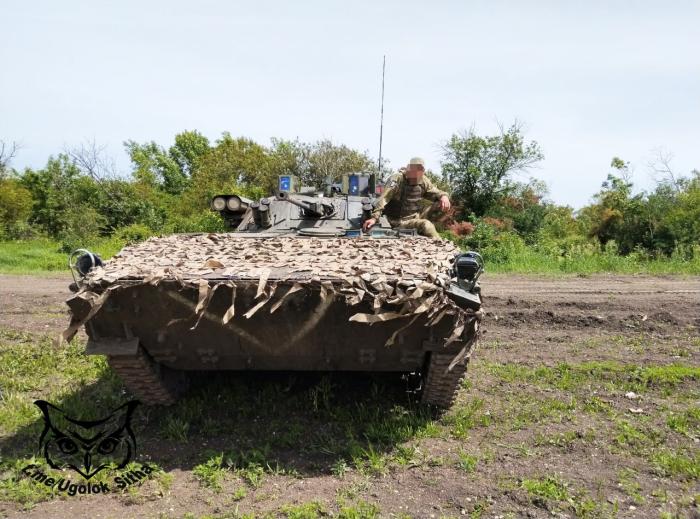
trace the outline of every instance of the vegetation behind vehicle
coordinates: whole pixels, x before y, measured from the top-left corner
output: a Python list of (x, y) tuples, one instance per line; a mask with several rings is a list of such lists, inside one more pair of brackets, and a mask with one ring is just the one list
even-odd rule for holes
[[(369, 154), (324, 140), (313, 143), (275, 139), (267, 146), (225, 133), (213, 143), (197, 131), (186, 131), (176, 135), (172, 146), (165, 148), (155, 143), (124, 143), (133, 167), (129, 175), (122, 174), (94, 143), (67, 150), (49, 160), (44, 168), (18, 171), (10, 167), (11, 155), (0, 157), (0, 270), (6, 272), (50, 271), (64, 269), (64, 253), (80, 246), (90, 246), (109, 257), (124, 244), (140, 241), (150, 236), (180, 232), (225, 232), (225, 222), (208, 208), (212, 195), (229, 191), (255, 200), (274, 191), (279, 174), (295, 174), (304, 184), (322, 187), (328, 179), (337, 182), (343, 173), (377, 169)], [(700, 273), (700, 172), (695, 170), (684, 176), (673, 171), (668, 156), (660, 156), (654, 167), (658, 184), (651, 192), (635, 192), (631, 177), (631, 164), (613, 157), (608, 177), (589, 205), (577, 211), (547, 199), (547, 186), (540, 180), (516, 180), (544, 158), (538, 142), (527, 141), (519, 123), (486, 137), (473, 131), (452, 135), (444, 144), (440, 173), (427, 172), (433, 181), (451, 193), (454, 209), (437, 220), (438, 230), (464, 248), (482, 250), (491, 271), (542, 272), (662, 272)], [(385, 166), (380, 176), (385, 178), (394, 171)]]

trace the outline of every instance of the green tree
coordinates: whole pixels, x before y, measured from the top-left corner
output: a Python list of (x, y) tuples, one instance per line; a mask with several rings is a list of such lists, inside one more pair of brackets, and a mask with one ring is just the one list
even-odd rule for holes
[(660, 230), (666, 238), (665, 249), (670, 253), (670, 240), (673, 240), (674, 249), (677, 245), (688, 247), (700, 245), (700, 171), (694, 170), (691, 177), (683, 182), (680, 192), (672, 205), (665, 214), (660, 224)]
[(643, 208), (645, 215), (646, 229), (644, 246), (651, 251), (659, 250), (669, 254), (674, 250), (679, 240), (677, 233), (679, 229), (670, 225), (670, 216), (676, 212), (679, 202), (682, 206), (683, 193), (689, 186), (680, 181), (677, 185), (666, 182), (660, 182), (654, 191), (647, 196)]
[(180, 133), (175, 136), (174, 143), (169, 149), (168, 153), (172, 160), (177, 164), (179, 169), (185, 177), (191, 177), (195, 172), (199, 159), (209, 152), (210, 148), (210, 144), (208, 139), (195, 130), (193, 131), (185, 131)]
[(366, 152), (361, 152), (343, 145), (336, 145), (330, 140), (322, 140), (311, 143), (303, 143), (297, 140), (293, 141), (273, 139), (270, 150), (271, 163), (275, 178), (279, 174), (291, 174), (298, 177), (302, 185), (313, 186), (320, 189), (324, 187), (329, 179), (333, 182), (339, 182), (344, 174), (358, 172), (368, 172), (376, 169), (373, 161)]
[(31, 213), (32, 207), (32, 196), (31, 192), (20, 184), (19, 181), (13, 178), (0, 178), (0, 237), (15, 237), (22, 227), (27, 221)]
[(335, 145), (331, 140), (321, 140), (311, 144), (306, 145), (308, 161), (308, 169), (302, 176), (302, 182), (306, 185), (312, 185), (321, 189), (329, 178), (333, 182), (341, 181), (342, 175), (349, 173), (374, 171), (374, 162), (366, 152), (361, 152), (343, 145)]
[(465, 215), (472, 213), (478, 216), (484, 215), (513, 191), (514, 187), (511, 176), (514, 172), (527, 170), (541, 160), (543, 156), (538, 143), (534, 141), (526, 142), (520, 124), (516, 122), (507, 129), (502, 128), (498, 135), (484, 137), (477, 135), (473, 129), (463, 134), (454, 134), (443, 147), (442, 172), (445, 179), (452, 187), (453, 198), (460, 204)]
[(544, 201), (548, 191), (546, 184), (542, 181), (531, 179), (527, 183), (515, 182), (511, 184), (508, 194), (500, 198), (497, 204), (488, 211), (487, 216), (497, 218), (512, 223), (512, 228), (529, 243), (535, 242), (550, 205)]
[(679, 245), (692, 246), (700, 243), (700, 224), (697, 223), (700, 216), (698, 205), (700, 201), (700, 175), (694, 172), (692, 178), (673, 176), (673, 183), (665, 180), (659, 182), (652, 193), (633, 193), (633, 185), (630, 179), (629, 164), (615, 156), (611, 162), (611, 167), (615, 170), (602, 185), (601, 191), (594, 196), (595, 203), (582, 209), (579, 213), (579, 219), (585, 226), (590, 237), (595, 237), (603, 246), (612, 239), (616, 242), (621, 253), (626, 254), (638, 248), (643, 248), (650, 252), (660, 251), (670, 255)]
[(182, 215), (189, 215), (208, 209), (211, 198), (217, 194), (228, 193), (236, 193), (253, 198), (258, 198), (272, 193), (277, 184), (271, 166), (270, 158), (267, 149), (247, 138), (235, 138), (225, 132), (212, 149), (198, 160), (198, 166), (192, 177), (190, 185), (187, 190), (183, 192), (179, 210)]
[(130, 140), (123, 143), (126, 149), (134, 168), (132, 174), (140, 182), (157, 187), (169, 193), (179, 193), (184, 186), (186, 178), (174, 160), (167, 154), (166, 150), (153, 141), (142, 144)]
[(137, 223), (143, 224), (154, 230), (161, 229), (166, 218), (166, 210), (167, 204), (162, 203), (163, 194), (157, 199), (150, 193), (136, 182), (116, 178), (96, 182), (86, 175), (76, 178), (73, 187), (74, 191), (73, 198), (77, 204), (89, 206), (102, 216), (103, 225), (99, 234), (111, 234), (117, 229)]
[(0, 139), (0, 180), (7, 178), (12, 171), (10, 167), (10, 164), (12, 160), (16, 155), (20, 147), (16, 142), (10, 143)]
[(552, 205), (547, 208), (546, 214), (544, 216), (540, 230), (540, 237), (539, 242), (541, 239), (564, 240), (582, 236), (581, 224), (575, 217), (573, 207)]
[(80, 171), (66, 154), (59, 154), (57, 158), (50, 157), (45, 168), (38, 170), (27, 169), (20, 178), (20, 182), (32, 194), (33, 206), (29, 221), (51, 236), (58, 238), (67, 225), (67, 216), (69, 211), (76, 208), (76, 201), (74, 197), (76, 180), (80, 175)]
[(435, 174), (431, 169), (425, 169), (425, 175), (433, 184), (435, 186), (439, 189), (445, 192), (450, 193), (452, 189), (452, 187), (445, 179), (442, 175)]
[(605, 246), (609, 241), (614, 240), (623, 254), (627, 254), (638, 247), (653, 248), (648, 232), (652, 225), (644, 193), (633, 194), (633, 185), (629, 168), (629, 164), (618, 157), (613, 157), (610, 164), (615, 172), (609, 174), (606, 181), (602, 182), (602, 188), (593, 198), (597, 201), (593, 205), (583, 209), (580, 214), (587, 223), (589, 236), (597, 238), (601, 245)]
[(271, 171), (274, 176), (283, 175), (293, 175), (300, 179), (304, 179), (308, 174), (309, 168), (309, 146), (297, 140), (289, 140), (272, 138), (269, 153)]
[(142, 144), (129, 140), (124, 143), (134, 168), (133, 173), (134, 177), (140, 181), (147, 184), (157, 186), (164, 191), (171, 194), (180, 194), (187, 188), (201, 158), (211, 150), (208, 139), (196, 131), (185, 131), (175, 136), (175, 143), (167, 151), (162, 147), (153, 141)]

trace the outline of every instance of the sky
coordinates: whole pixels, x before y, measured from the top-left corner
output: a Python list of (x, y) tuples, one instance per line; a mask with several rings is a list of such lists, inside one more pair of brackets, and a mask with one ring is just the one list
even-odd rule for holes
[(546, 158), (520, 180), (533, 176), (548, 182), (551, 200), (578, 208), (588, 203), (610, 171), (610, 159), (616, 155), (633, 164), (633, 179), (640, 189), (654, 187), (648, 164), (659, 148), (673, 155), (672, 168), (683, 175), (700, 166), (700, 9), (699, 1), (420, 1), (160, 1), (0, 1), (0, 139), (22, 144), (12, 166), (42, 168), (49, 155), (90, 140), (104, 146), (126, 175), (131, 170), (122, 142), (153, 140), (167, 147), (179, 131), (196, 129), (214, 141), (225, 131), (266, 144), (274, 137), (312, 141), (325, 138), (378, 155), (382, 55), (387, 57), (383, 155), (395, 169), (414, 156), (422, 156), (431, 170), (440, 171), (441, 146), (452, 134), (473, 128), (479, 134), (496, 134), (499, 123), (523, 122), (526, 138), (538, 141)]

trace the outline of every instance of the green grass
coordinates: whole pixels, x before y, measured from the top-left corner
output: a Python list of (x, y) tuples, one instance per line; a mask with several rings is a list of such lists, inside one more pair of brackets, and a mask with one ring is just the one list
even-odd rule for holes
[(380, 508), (375, 504), (364, 501), (360, 501), (354, 504), (341, 506), (340, 510), (338, 514), (338, 519), (374, 519), (380, 517)]
[[(531, 247), (527, 247), (514, 254), (508, 254), (491, 257), (486, 252), (485, 257), (487, 271), (495, 273), (552, 274), (592, 274), (596, 273), (655, 274), (671, 274), (700, 275), (700, 256), (689, 260), (683, 260), (677, 257), (650, 258), (637, 254), (622, 256), (609, 252), (593, 253), (589, 252), (575, 253), (560, 257), (548, 255)], [(38, 274), (66, 270), (67, 256), (61, 249), (60, 242), (44, 238), (37, 238), (28, 240), (0, 242), (0, 273), (25, 274)], [(92, 250), (105, 258), (109, 258), (121, 249), (125, 243), (113, 237), (96, 240), (94, 243), (86, 243), (83, 247)], [(316, 406), (323, 405), (323, 392), (326, 388), (320, 388), (312, 405)]]
[(458, 456), (457, 467), (466, 472), (471, 473), (475, 471), (478, 464), (479, 460), (478, 456), (475, 456), (463, 451), (459, 451)]
[[(261, 384), (258, 376), (247, 380), (205, 382), (185, 395), (176, 406), (166, 409), (140, 409), (136, 416), (148, 416), (145, 420), (135, 425), (140, 443), (153, 442), (167, 445), (178, 453), (197, 437), (221, 438), (222, 449), (192, 462), (192, 473), (204, 487), (219, 493), (229, 479), (238, 478), (246, 488), (257, 490), (272, 476), (298, 477), (297, 468), (280, 462), (280, 454), (293, 450), (301, 456), (321, 456), (323, 465), (340, 476), (349, 470), (372, 478), (384, 474), (403, 453), (408, 463), (413, 454), (405, 442), (444, 433), (444, 427), (433, 420), (430, 410), (419, 406), (391, 404), (394, 397), (387, 399), (386, 387), (371, 385), (348, 400), (346, 384), (354, 385), (355, 376), (338, 383), (325, 379), (301, 391), (288, 392), (289, 380)], [(82, 341), (56, 346), (49, 337), (31, 335), (0, 328), (0, 384), (3, 404), (0, 408), (0, 438), (3, 442), (4, 456), (0, 462), (0, 490), (5, 499), (29, 505), (54, 497), (28, 484), (13, 467), (27, 463), (42, 427), (39, 410), (32, 402), (39, 397), (59, 406), (71, 415), (87, 419), (97, 418), (131, 398), (102, 356), (85, 356)], [(371, 517), (373, 508), (369, 505), (352, 505), (345, 510), (346, 517)], [(391, 390), (401, 393), (401, 385)]]
[(611, 506), (599, 497), (591, 497), (587, 492), (575, 489), (566, 481), (556, 475), (549, 475), (541, 477), (521, 479), (520, 488), (525, 491), (533, 504), (540, 508), (546, 509), (554, 516), (559, 516), (558, 512), (562, 510), (570, 510), (575, 517), (582, 519), (613, 518), (617, 516), (617, 510), (616, 505)]
[[(11, 241), (0, 241), (0, 273), (7, 274), (48, 274), (59, 271), (68, 272), (68, 254), (62, 251), (60, 242), (44, 238), (36, 238), (38, 239)], [(115, 238), (105, 238), (84, 245), (84, 247), (98, 254), (104, 259), (111, 257), (123, 247), (124, 243)]]
[(637, 481), (638, 475), (634, 470), (627, 468), (628, 469), (623, 469), (618, 472), (618, 481), (619, 485), (628, 496), (630, 496), (636, 505), (642, 505), (645, 501), (641, 487)]
[[(545, 242), (528, 245), (521, 238), (509, 232), (482, 242), (481, 248), (476, 250), (482, 254), (488, 271), (498, 273), (547, 274), (592, 274), (596, 273), (649, 274), (678, 274), (695, 275), (700, 274), (700, 246), (675, 251), (669, 256), (636, 251), (624, 256), (617, 253), (617, 248), (609, 245), (604, 251), (594, 243), (571, 245), (562, 250), (559, 246), (553, 247)], [(443, 238), (454, 241), (460, 248), (469, 249), (470, 239), (455, 237), (451, 232), (442, 232)]]
[(633, 255), (625, 256), (607, 253), (572, 255), (565, 257), (556, 257), (543, 254), (528, 248), (516, 255), (503, 260), (490, 261), (488, 255), (484, 258), (488, 272), (501, 273), (544, 274), (584, 274), (607, 273), (632, 274), (671, 274), (700, 275), (700, 257), (696, 257), (691, 260), (664, 257), (660, 258), (647, 258)]
[(700, 368), (680, 363), (652, 366), (640, 366), (610, 361), (594, 361), (577, 364), (561, 363), (554, 367), (542, 366), (534, 367), (511, 363), (505, 364), (491, 363), (486, 367), (491, 373), (508, 382), (526, 382), (540, 386), (569, 391), (592, 385), (614, 389), (641, 393), (653, 389), (671, 390), (683, 383), (700, 381)]
[(678, 450), (665, 449), (653, 455), (652, 460), (657, 470), (661, 475), (669, 477), (678, 477), (685, 480), (696, 481), (700, 478), (700, 453), (696, 451), (692, 453), (688, 453)]
[(74, 392), (100, 378), (104, 380), (105, 390), (94, 399), (86, 398), (75, 402), (69, 401), (73, 410), (85, 418), (96, 417), (107, 408), (122, 403), (119, 393), (119, 383), (107, 366), (104, 357), (84, 356), (84, 344), (76, 341), (57, 348), (50, 337), (43, 337), (37, 340), (28, 334), (23, 334), (0, 329), (0, 386), (3, 390), (3, 404), (0, 408), (0, 434), (5, 435), (10, 434), (35, 421), (40, 415), (39, 410), (32, 404), (35, 398), (67, 398)]
[[(651, 274), (700, 274), (700, 247), (695, 247), (689, 255), (690, 259), (684, 259), (689, 254), (680, 252), (674, 253), (670, 256), (648, 254), (638, 250), (626, 256), (618, 254), (616, 250), (601, 250), (592, 244), (570, 248), (567, 252), (562, 254), (560, 250), (549, 250), (540, 244), (526, 245), (521, 239), (510, 240), (489, 242), (480, 250), (489, 272), (503, 273), (544, 274), (592, 274), (596, 273)], [(453, 239), (450, 233), (443, 233), (443, 237)], [(460, 239), (455, 239), (460, 248), (464, 246)]]
[(634, 424), (626, 420), (619, 420), (616, 424), (616, 434), (614, 438), (614, 443), (628, 452), (636, 454), (643, 454), (646, 450), (651, 449), (660, 445), (664, 442), (665, 438), (662, 432), (650, 426), (643, 424)]
[(574, 430), (571, 430), (547, 436), (539, 433), (535, 436), (535, 446), (553, 446), (565, 449), (569, 449), (578, 441), (583, 439), (588, 440), (592, 438), (592, 432), (584, 435)]
[(177, 416), (168, 416), (165, 421), (161, 429), (161, 432), (164, 438), (177, 441), (183, 443), (187, 442), (189, 429), (190, 425), (189, 422)]
[(365, 448), (360, 448), (356, 450), (357, 454), (353, 455), (353, 464), (361, 473), (370, 476), (380, 476), (385, 474), (388, 468), (389, 457), (374, 448), (374, 447), (371, 443)]
[(558, 477), (550, 476), (534, 479), (522, 479), (521, 486), (532, 498), (559, 501), (564, 501), (569, 500), (570, 496), (567, 484)]
[(193, 474), (200, 482), (204, 486), (216, 491), (219, 491), (223, 488), (221, 484), (225, 476), (226, 472), (222, 464), (223, 462), (223, 453), (212, 456), (202, 464), (196, 465), (193, 469)]
[(475, 398), (470, 400), (464, 405), (455, 410), (450, 414), (446, 416), (445, 421), (451, 428), (452, 435), (456, 438), (462, 439), (468, 437), (469, 431), (478, 426), (488, 426), (491, 422), (491, 417), (483, 411), (483, 399)]
[(316, 501), (309, 502), (298, 505), (286, 505), (281, 508), (280, 511), (287, 519), (313, 519), (327, 515), (327, 511), (323, 504)]
[(700, 407), (695, 407), (690, 409), (684, 410), (678, 413), (670, 413), (667, 418), (666, 422), (669, 428), (674, 431), (693, 439), (700, 438)]
[[(268, 460), (269, 453), (253, 449), (246, 452), (219, 453), (211, 455), (202, 463), (195, 466), (193, 470), (194, 475), (202, 485), (218, 492), (222, 490), (222, 483), (228, 473), (240, 478), (252, 488), (257, 489), (262, 485), (267, 475), (283, 475), (296, 476), (295, 471), (283, 468), (274, 460)], [(245, 496), (245, 489), (238, 489), (239, 499)]]
[[(438, 485), (444, 469), (474, 481), (495, 485), (492, 477), (504, 455), (518, 458), (523, 466), (510, 476), (511, 491), (521, 494), (528, 506), (563, 512), (575, 517), (610, 517), (616, 505), (597, 491), (595, 479), (581, 481), (554, 467), (541, 474), (542, 461), (587, 453), (595, 446), (617, 461), (617, 493), (611, 496), (649, 507), (659, 504), (647, 495), (650, 480), (687, 500), (687, 490), (697, 484), (699, 462), (696, 444), (700, 419), (696, 407), (700, 369), (687, 364), (637, 365), (607, 361), (562, 363), (554, 366), (488, 362), (488, 357), (474, 363), (469, 386), (452, 410), (439, 416), (407, 399), (402, 385), (383, 383), (379, 376), (359, 382), (358, 375), (311, 378), (296, 386), (288, 376), (210, 374), (168, 409), (140, 407), (133, 423), (142, 454), (158, 449), (156, 463), (192, 472), (205, 499), (231, 509), (269, 500), (273, 516), (372, 518), (380, 515), (372, 493), (387, 481), (411, 471), (427, 485)], [(98, 418), (130, 397), (102, 357), (85, 357), (81, 342), (56, 347), (49, 338), (0, 328), (0, 436), (4, 453), (0, 465), (0, 500), (28, 507), (56, 496), (19, 476), (20, 468), (31, 461), (41, 427), (40, 415), (32, 400), (43, 397), (81, 418)], [(343, 488), (335, 502), (318, 502), (308, 495), (285, 506), (273, 501), (274, 488), (304, 477), (311, 482), (319, 475), (334, 477)], [(622, 396), (630, 389), (639, 394), (647, 414), (637, 415), (626, 411), (632, 404)], [(486, 516), (486, 501), (477, 495), (464, 513)], [(148, 498), (144, 491), (130, 490), (119, 498), (137, 504)], [(154, 482), (167, 490), (169, 472), (163, 472), (165, 480)]]
[(57, 491), (44, 485), (38, 485), (33, 481), (21, 475), (22, 468), (29, 464), (34, 464), (40, 466), (41, 470), (46, 473), (50, 470), (44, 461), (32, 457), (25, 459), (18, 459), (11, 461), (1, 461), (0, 466), (0, 501), (8, 501), (17, 503), (28, 509), (40, 502), (53, 498), (57, 495)]
[(3, 441), (3, 456), (0, 460), (0, 501), (13, 501), (30, 508), (35, 503), (57, 496), (43, 485), (37, 485), (20, 475), (20, 468), (30, 463), (36, 463), (31, 454), (35, 452), (37, 439), (43, 426), (39, 409), (32, 403), (36, 399), (45, 399), (58, 404), (68, 413), (86, 419), (95, 419), (103, 416), (105, 410), (112, 409), (123, 403), (120, 383), (109, 369), (104, 358), (83, 355), (84, 345), (78, 341), (58, 347), (52, 341), (50, 337), (37, 337), (0, 328), (0, 387), (2, 391), (2, 404), (0, 408), (0, 437)]

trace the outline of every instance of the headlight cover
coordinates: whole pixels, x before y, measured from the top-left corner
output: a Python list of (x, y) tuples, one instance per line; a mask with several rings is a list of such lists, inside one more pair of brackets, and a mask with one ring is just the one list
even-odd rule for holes
[(226, 200), (222, 197), (218, 196), (212, 200), (212, 208), (217, 211), (222, 211), (226, 208), (227, 204)]
[(231, 211), (239, 211), (241, 208), (241, 199), (237, 196), (230, 196), (226, 202), (226, 204), (227, 208)]

